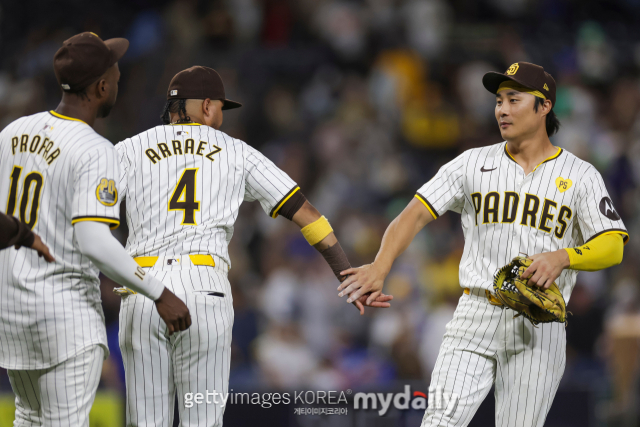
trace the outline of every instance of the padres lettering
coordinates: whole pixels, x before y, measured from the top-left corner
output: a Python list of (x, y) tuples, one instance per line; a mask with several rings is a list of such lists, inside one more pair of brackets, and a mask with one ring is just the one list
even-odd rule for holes
[[(520, 210), (520, 196), (517, 192), (506, 191), (501, 194), (497, 192), (490, 192), (483, 196), (480, 192), (471, 194), (476, 216), (475, 226), (479, 224), (478, 215), (481, 214), (482, 224), (507, 224), (514, 223), (518, 218), (518, 212), (521, 211), (518, 223), (523, 226), (529, 226), (549, 233), (553, 232), (558, 239), (562, 238), (566, 232), (573, 213), (569, 206), (562, 205), (558, 210), (558, 202), (545, 198), (543, 202), (537, 195), (526, 193)], [(557, 225), (553, 225), (557, 214)]]
[[(168, 144), (164, 142), (157, 143), (158, 150), (152, 148), (145, 149), (145, 154), (154, 165), (165, 158), (175, 155), (185, 155), (189, 154), (194, 155), (194, 151), (195, 143), (194, 139), (188, 138), (183, 141), (179, 140), (171, 140), (171, 150)], [(212, 143), (214, 149), (205, 155), (205, 151), (208, 147), (209, 143), (206, 141), (199, 141), (198, 147), (195, 150), (195, 155), (203, 156), (212, 161), (214, 161), (213, 155), (214, 155), (221, 151), (221, 148)], [(162, 158), (158, 153), (158, 151), (162, 154)]]

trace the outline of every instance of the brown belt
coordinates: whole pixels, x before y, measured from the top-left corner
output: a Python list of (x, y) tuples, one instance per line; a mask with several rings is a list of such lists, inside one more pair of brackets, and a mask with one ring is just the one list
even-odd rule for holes
[[(485, 295), (491, 305), (499, 306), (503, 306), (503, 303), (496, 297), (490, 292), (487, 290), (485, 290)], [(464, 292), (465, 294), (470, 295), (470, 289), (465, 287)]]

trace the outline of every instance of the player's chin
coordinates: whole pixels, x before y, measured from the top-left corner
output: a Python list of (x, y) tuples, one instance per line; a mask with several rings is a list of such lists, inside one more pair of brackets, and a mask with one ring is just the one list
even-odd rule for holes
[(514, 131), (512, 128), (513, 125), (508, 125), (505, 127), (500, 127), (500, 129), (501, 135), (503, 139), (508, 140), (513, 137), (516, 136)]

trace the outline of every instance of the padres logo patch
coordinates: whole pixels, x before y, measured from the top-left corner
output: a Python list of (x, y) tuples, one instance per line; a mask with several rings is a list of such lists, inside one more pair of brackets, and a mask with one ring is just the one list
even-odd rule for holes
[(558, 190), (562, 193), (568, 190), (572, 185), (572, 181), (569, 179), (565, 179), (561, 177), (558, 177), (555, 182), (558, 189)]
[(506, 72), (506, 75), (515, 75), (519, 67), (519, 64), (517, 63), (513, 63)]
[(112, 206), (116, 204), (118, 200), (118, 194), (115, 182), (114, 180), (110, 180), (106, 178), (102, 178), (99, 184), (96, 189), (96, 196), (99, 202), (106, 206)]

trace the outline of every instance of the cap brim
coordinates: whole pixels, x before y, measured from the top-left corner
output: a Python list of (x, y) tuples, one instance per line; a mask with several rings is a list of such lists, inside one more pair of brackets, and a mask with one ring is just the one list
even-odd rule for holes
[(496, 94), (501, 83), (510, 80), (515, 82), (521, 85), (528, 87), (528, 86), (517, 79), (498, 72), (488, 72), (482, 77), (482, 82), (485, 88), (491, 93)]
[(223, 105), (222, 110), (226, 110), (238, 108), (242, 106), (242, 104), (238, 102), (226, 99), (223, 100)]
[(129, 45), (129, 41), (124, 38), (114, 38), (103, 41), (105, 43), (112, 53), (112, 65), (119, 61), (124, 55), (128, 49)]

